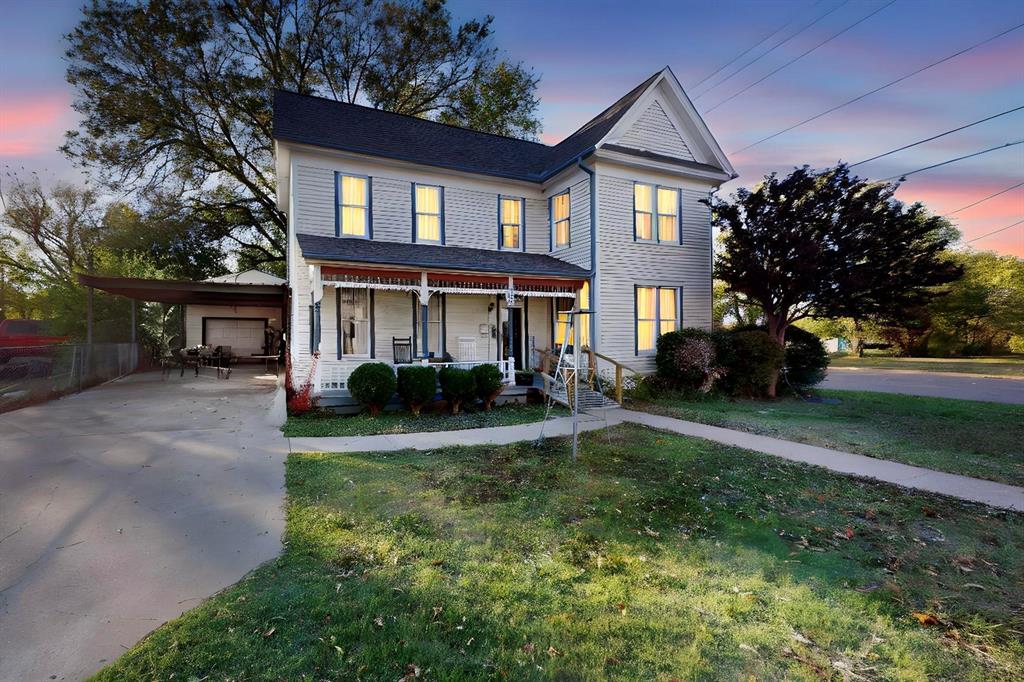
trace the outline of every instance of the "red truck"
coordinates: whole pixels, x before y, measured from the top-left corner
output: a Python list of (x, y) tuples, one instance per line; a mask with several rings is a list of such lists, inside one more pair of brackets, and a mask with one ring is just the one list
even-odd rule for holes
[(52, 346), (66, 342), (68, 337), (48, 335), (45, 322), (36, 320), (16, 319), (5, 319), (0, 322), (0, 363), (5, 363), (16, 357), (44, 357), (49, 355)]

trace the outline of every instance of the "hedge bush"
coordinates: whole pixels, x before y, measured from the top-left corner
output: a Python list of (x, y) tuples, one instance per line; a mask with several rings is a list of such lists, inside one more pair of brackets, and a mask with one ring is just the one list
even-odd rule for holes
[(442, 396), (450, 405), (452, 414), (458, 414), (463, 402), (474, 398), (476, 394), (476, 379), (470, 370), (448, 367), (444, 367), (438, 374)]
[(749, 397), (765, 397), (772, 379), (782, 369), (784, 361), (784, 349), (764, 331), (752, 330), (739, 332), (732, 334), (732, 342), (735, 355), (733, 366), (729, 368), (733, 393)]
[(475, 396), (482, 401), (485, 411), (489, 411), (494, 401), (504, 388), (504, 384), (502, 372), (496, 365), (488, 364), (482, 364), (474, 367), (470, 370), (475, 380)]
[(791, 325), (786, 332), (785, 357), (785, 379), (794, 389), (801, 390), (809, 388), (824, 380), (830, 359), (829, 355), (820, 339), (813, 333)]
[(710, 332), (694, 328), (685, 328), (680, 330), (661, 335), (657, 340), (656, 363), (658, 376), (672, 387), (706, 394), (712, 389), (715, 383), (725, 372), (718, 361), (715, 339)]
[(397, 383), (394, 371), (388, 364), (377, 362), (359, 365), (348, 378), (348, 388), (353, 397), (370, 412), (371, 416), (377, 416), (395, 393)]
[(433, 400), (437, 391), (437, 373), (432, 367), (425, 365), (407, 365), (397, 368), (397, 391), (403, 402), (414, 415), (419, 415), (423, 406)]

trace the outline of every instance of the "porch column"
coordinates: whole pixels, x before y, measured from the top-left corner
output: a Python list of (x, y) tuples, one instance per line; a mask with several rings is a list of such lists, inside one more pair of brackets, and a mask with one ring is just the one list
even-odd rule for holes
[[(313, 353), (319, 353), (321, 340), (321, 306), (324, 290), (321, 274), (321, 269), (319, 265), (309, 265), (309, 273), (311, 284), (311, 298), (313, 310), (311, 349)], [(314, 375), (312, 379), (315, 393), (319, 393), (321, 389), (321, 363), (316, 362)]]
[(512, 276), (508, 276), (506, 299), (508, 333), (506, 335), (507, 357), (511, 361), (515, 356), (514, 345), (514, 336), (512, 328), (513, 324), (512, 321), (513, 315), (511, 307), (514, 301), (514, 285)]
[(429, 358), (429, 301), (430, 293), (427, 286), (428, 278), (426, 272), (421, 272), (421, 282), (419, 295), (421, 327), (421, 357), (425, 359)]

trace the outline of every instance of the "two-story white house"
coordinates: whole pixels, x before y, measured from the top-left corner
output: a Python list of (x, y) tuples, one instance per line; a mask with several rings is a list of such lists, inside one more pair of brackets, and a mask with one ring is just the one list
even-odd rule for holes
[(294, 381), (301, 383), (312, 375), (317, 392), (344, 389), (348, 374), (362, 362), (456, 361), (462, 363), (496, 362), (506, 373), (535, 366), (539, 350), (555, 350), (565, 337), (565, 311), (575, 307), (593, 312), (577, 321), (577, 342), (640, 372), (652, 371), (657, 336), (683, 326), (711, 328), (712, 242), (709, 207), (699, 201), (736, 173), (669, 68), (665, 68), (643, 82), (563, 141), (553, 146), (478, 132), (360, 106), (281, 91), (274, 98), (274, 131), (279, 208), (288, 215), (288, 283), (291, 298), (289, 347)]

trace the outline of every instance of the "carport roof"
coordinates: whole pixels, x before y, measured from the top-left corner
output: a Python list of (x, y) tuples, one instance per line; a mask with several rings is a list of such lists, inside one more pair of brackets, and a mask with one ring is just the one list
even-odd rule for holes
[(174, 304), (192, 304), (279, 307), (283, 305), (286, 287), (282, 285), (260, 284), (244, 284), (220, 282), (204, 282), (118, 277), (107, 277), (77, 273), (79, 283), (114, 294), (138, 300)]

